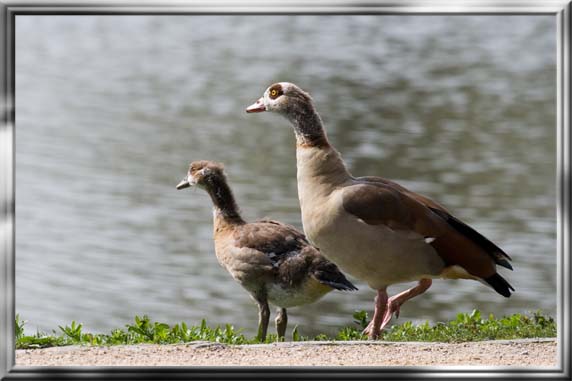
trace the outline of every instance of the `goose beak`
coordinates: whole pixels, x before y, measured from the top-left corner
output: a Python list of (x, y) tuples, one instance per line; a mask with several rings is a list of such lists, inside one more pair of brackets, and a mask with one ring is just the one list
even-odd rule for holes
[(176, 189), (179, 190), (184, 189), (190, 187), (190, 185), (189, 181), (185, 178), (176, 186)]
[(263, 101), (263, 98), (261, 97), (253, 104), (247, 107), (246, 110), (247, 113), (254, 113), (266, 111), (266, 108)]

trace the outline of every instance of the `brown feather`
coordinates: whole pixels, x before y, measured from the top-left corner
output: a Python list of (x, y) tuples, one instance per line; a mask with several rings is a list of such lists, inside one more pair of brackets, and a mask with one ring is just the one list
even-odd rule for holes
[(413, 231), (425, 237), (435, 238), (430, 244), (448, 266), (458, 265), (465, 269), (469, 274), (482, 278), (488, 278), (496, 273), (494, 255), (484, 248), (480, 241), (475, 242), (475, 236), (464, 234), (449, 223), (444, 217), (450, 215), (443, 206), (426, 197), (413, 192), (391, 181), (377, 177), (366, 177), (356, 179), (356, 185), (345, 188), (343, 192), (343, 206), (345, 210), (371, 225), (383, 224), (393, 229)]
[(233, 234), (236, 247), (253, 249), (265, 254), (271, 261), (275, 270), (275, 276), (280, 284), (286, 287), (298, 287), (305, 281), (308, 274), (312, 274), (318, 281), (332, 288), (343, 290), (356, 290), (355, 286), (348, 281), (335, 264), (331, 263), (322, 256), (317, 248), (311, 245), (303, 234), (294, 227), (277, 221), (269, 220), (262, 220), (237, 227)]

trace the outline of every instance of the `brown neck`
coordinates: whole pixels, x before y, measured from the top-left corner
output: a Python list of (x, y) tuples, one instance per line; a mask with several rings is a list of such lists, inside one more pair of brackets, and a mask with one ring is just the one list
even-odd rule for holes
[(297, 147), (304, 148), (329, 148), (330, 144), (326, 136), (315, 136), (309, 137), (296, 134), (296, 141)]
[(298, 146), (305, 147), (311, 147), (326, 148), (330, 147), (320, 116), (316, 111), (311, 101), (307, 100), (306, 102), (295, 102), (287, 109), (286, 116), (292, 124), (294, 129)]
[(217, 215), (223, 218), (227, 222), (233, 224), (240, 224), (245, 223), (240, 214), (232, 192), (225, 179), (218, 177), (212, 177), (207, 180), (205, 187), (211, 198)]
[(294, 128), (297, 141), (297, 158), (298, 176), (299, 186), (301, 181), (312, 178), (323, 184), (328, 184), (328, 186), (336, 186), (347, 181), (351, 177), (339, 153), (329, 142), (320, 117), (314, 108), (313, 103), (309, 98), (304, 102), (295, 102), (287, 114)]

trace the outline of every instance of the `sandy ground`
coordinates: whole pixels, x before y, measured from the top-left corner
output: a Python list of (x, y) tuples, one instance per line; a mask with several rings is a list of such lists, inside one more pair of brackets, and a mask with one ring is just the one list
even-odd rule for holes
[(557, 356), (557, 344), (555, 339), (528, 339), (524, 340), (476, 342), (455, 344), (435, 343), (354, 342), (291, 342), (260, 345), (227, 345), (198, 342), (188, 344), (168, 345), (138, 345), (103, 347), (82, 347), (78, 346), (16, 351), (16, 366), (23, 366), (433, 366), (437, 365), (541, 367), (554, 367), (558, 365)]

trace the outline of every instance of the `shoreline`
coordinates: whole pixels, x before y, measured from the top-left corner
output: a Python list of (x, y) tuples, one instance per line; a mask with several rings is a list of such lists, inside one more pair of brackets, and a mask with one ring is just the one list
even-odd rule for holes
[(500, 340), (456, 343), (426, 342), (348, 341), (326, 341), (284, 342), (268, 344), (229, 345), (210, 342), (194, 342), (182, 344), (150, 344), (103, 346), (68, 346), (37, 349), (26, 349), (16, 350), (16, 367), (37, 366), (242, 366), (457, 366), (500, 366), (518, 369), (533, 367), (552, 368), (558, 365), (556, 337), (534, 339)]

